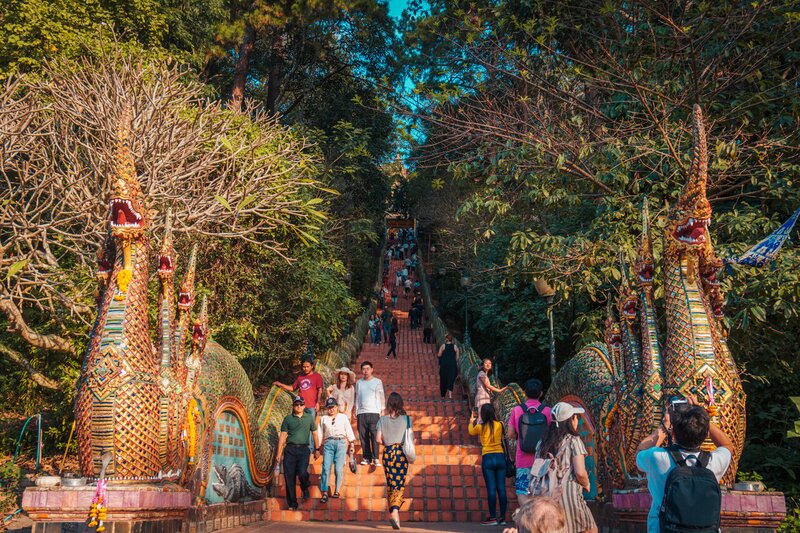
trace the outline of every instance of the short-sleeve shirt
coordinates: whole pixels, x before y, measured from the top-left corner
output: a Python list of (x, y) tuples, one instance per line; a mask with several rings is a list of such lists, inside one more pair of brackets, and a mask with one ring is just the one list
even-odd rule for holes
[(386, 415), (380, 417), (377, 426), (377, 431), (382, 433), (383, 444), (387, 446), (393, 444), (397, 444), (402, 443), (403, 439), (409, 420), (406, 415), (399, 416), (396, 418)]
[(342, 389), (335, 385), (330, 395), (336, 400), (339, 407), (339, 411), (349, 417), (351, 416), (355, 398), (355, 387), (353, 386)]
[[(522, 451), (520, 447), (519, 430), (519, 422), (523, 412), (522, 406), (516, 406), (512, 411), (508, 422), (510, 427), (514, 428), (517, 435), (516, 454), (516, 459), (515, 464), (517, 468), (530, 468), (533, 464), (535, 457), (535, 453), (527, 453)], [(533, 407), (538, 409), (541, 404), (537, 399), (528, 399), (525, 404), (526, 409)], [(548, 424), (552, 423), (551, 415), (551, 411), (550, 407), (546, 407), (541, 411), (547, 419)]]
[(281, 425), (280, 432), (287, 432), (287, 444), (305, 445), (308, 446), (311, 432), (317, 430), (317, 426), (315, 416), (308, 411), (304, 411), (302, 416), (296, 416), (293, 412), (285, 417)]
[(298, 394), (304, 399), (306, 408), (317, 409), (318, 399), (318, 391), (323, 388), (323, 380), (319, 373), (313, 371), (307, 375), (302, 374), (297, 377), (293, 385), (293, 389), (298, 391)]
[(491, 399), (490, 393), (483, 382), (483, 378), (489, 378), (484, 370), (481, 370), (478, 374), (476, 378), (476, 383), (475, 406), (479, 408), (484, 404), (490, 403)]
[[(653, 447), (639, 452), (636, 457), (636, 466), (647, 475), (648, 488), (652, 498), (652, 502), (647, 521), (647, 533), (659, 533), (660, 529), (659, 520), (659, 510), (662, 504), (667, 476), (670, 471), (676, 466), (666, 449), (659, 447)], [(720, 447), (713, 451), (707, 467), (713, 472), (719, 481), (727, 470), (731, 460), (731, 453), (726, 447)], [(681, 449), (681, 454), (685, 458), (689, 455), (695, 455), (700, 452), (688, 452)], [(687, 465), (691, 466), (695, 464), (695, 459), (687, 459)]]

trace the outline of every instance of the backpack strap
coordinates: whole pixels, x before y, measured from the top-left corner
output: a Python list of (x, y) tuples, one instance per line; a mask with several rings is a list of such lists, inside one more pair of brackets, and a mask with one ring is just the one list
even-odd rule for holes
[(699, 466), (703, 468), (707, 468), (711, 458), (711, 454), (706, 451), (701, 451), (697, 457), (697, 461), (695, 466)]
[(672, 458), (679, 467), (685, 465), (686, 461), (681, 454), (680, 449), (676, 446), (671, 446), (666, 449)]

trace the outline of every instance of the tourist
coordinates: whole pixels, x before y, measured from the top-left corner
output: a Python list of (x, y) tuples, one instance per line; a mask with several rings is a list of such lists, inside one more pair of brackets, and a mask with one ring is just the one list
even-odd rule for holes
[(298, 394), (293, 400), (291, 413), (285, 417), (281, 425), (276, 458), (276, 463), (282, 463), (284, 474), (286, 494), (286, 500), (289, 510), (293, 511), (297, 510), (298, 506), (296, 491), (296, 484), (299, 479), (303, 499), (307, 501), (310, 497), (309, 489), (310, 485), (308, 468), (310, 455), (309, 440), (313, 441), (314, 450), (318, 449), (319, 445), (315, 416), (305, 408), (305, 399)]
[(377, 424), (384, 408), (385, 394), (382, 381), (373, 375), (374, 368), (371, 362), (365, 361), (361, 363), (362, 378), (357, 381), (355, 387), (355, 400), (357, 424), (362, 451), (362, 458), (361, 465), (370, 465), (379, 466), (377, 439)]
[(301, 372), (292, 385), (284, 384), (278, 381), (274, 381), (273, 384), (289, 392), (295, 392), (304, 399), (304, 403), (307, 411), (316, 417), (317, 408), (321, 399), (321, 393), (324, 385), (323, 380), (320, 374), (314, 371), (314, 361), (305, 358), (301, 363)]
[(395, 307), (397, 306), (398, 295), (398, 291), (396, 287), (391, 290), (391, 296), (392, 306)]
[(389, 342), (390, 346), (385, 358), (388, 360), (392, 355), (397, 359), (397, 344), (398, 322), (396, 317), (392, 317), (391, 324), (389, 336)]
[[(481, 468), (487, 492), (489, 517), (481, 523), (485, 525), (506, 525), (505, 520), (508, 502), (505, 479), (506, 467), (503, 438), (504, 438), (503, 424), (497, 419), (494, 407), (489, 402), (481, 406), (479, 423), (477, 411), (473, 410), (468, 428), (469, 434), (480, 437), (482, 452)], [(500, 514), (496, 513), (496, 506), (499, 500)]]
[(380, 417), (377, 428), (378, 439), (384, 447), (383, 452), (383, 463), (387, 487), (387, 496), (389, 512), (389, 521), (393, 529), (400, 529), (399, 510), (403, 503), (403, 495), (409, 464), (403, 450), (402, 445), (407, 428), (412, 427), (410, 417), (407, 416), (403, 406), (403, 398), (396, 392), (392, 392), (387, 399), (385, 416)]
[(375, 333), (376, 315), (374, 314), (370, 314), (368, 322), (368, 328), (370, 336), (370, 343), (375, 345), (376, 339)]
[(505, 528), (502, 533), (566, 533), (566, 518), (563, 510), (558, 502), (552, 498), (543, 496), (534, 498), (518, 509), (514, 516), (515, 528)]
[[(344, 463), (347, 454), (353, 452), (355, 439), (349, 417), (339, 411), (339, 406), (335, 398), (331, 397), (326, 400), (325, 407), (328, 413), (320, 417), (320, 421), (318, 429), (318, 440), (321, 444), (319, 449), (322, 453), (323, 460), (320, 478), (321, 503), (325, 504), (329, 500), (328, 485), (331, 466), (333, 466), (336, 479), (334, 492), (330, 497), (339, 498), (343, 479)], [(315, 459), (319, 454), (319, 450), (315, 454)]]
[[(543, 394), (543, 386), (540, 380), (533, 378), (526, 382), (524, 388), (527, 399), (524, 406), (517, 406), (512, 409), (508, 422), (507, 433), (507, 438), (512, 440), (516, 439), (515, 467), (516, 465), (515, 490), (520, 505), (524, 504), (529, 498), (528, 493), (530, 478), (530, 471), (535, 458), (536, 442), (526, 447), (531, 452), (523, 451), (522, 446), (523, 438), (536, 433), (537, 428), (526, 427), (525, 435), (520, 436), (520, 423), (525, 413), (527, 418), (537, 413), (543, 414), (547, 425), (552, 421), (550, 408), (545, 406), (540, 402)], [(539, 441), (546, 432), (546, 427), (538, 436)]]
[(452, 399), (452, 393), (457, 373), (457, 362), (459, 355), (459, 349), (454, 345), (451, 334), (447, 334), (445, 338), (445, 342), (440, 348), (437, 354), (439, 363), (440, 393), (443, 399), (447, 393), (449, 399)]
[(385, 343), (390, 343), (389, 338), (391, 327), (392, 311), (387, 307), (385, 307), (381, 316)]
[(537, 457), (545, 458), (552, 456), (557, 463), (555, 469), (564, 474), (559, 486), (560, 502), (565, 514), (567, 533), (597, 533), (597, 526), (583, 496), (582, 489), (589, 493), (591, 486), (585, 462), (587, 452), (578, 430), (580, 415), (585, 412), (583, 408), (576, 407), (566, 402), (559, 402), (552, 408), (553, 428), (542, 441), (538, 450)]
[(430, 320), (426, 317), (424, 317), (423, 332), (423, 342), (427, 344), (434, 342), (432, 338), (433, 330), (432, 325)]
[[(719, 482), (731, 463), (732, 441), (722, 430), (712, 423), (705, 408), (697, 405), (695, 399), (690, 396), (685, 400), (676, 399), (667, 407), (661, 425), (640, 443), (637, 449), (636, 462), (638, 469), (647, 475), (648, 489), (653, 499), (647, 519), (647, 533), (657, 533), (661, 531), (659, 512), (663, 503), (668, 473), (676, 467), (677, 453), (686, 466), (695, 466), (699, 460), (706, 462), (705, 467), (710, 470)], [(698, 497), (697, 502), (707, 508), (697, 509), (697, 513), (690, 513), (700, 520), (710, 512), (719, 513), (719, 507), (713, 508)], [(700, 452), (700, 445), (709, 437), (717, 449), (707, 454)], [(660, 447), (671, 435), (674, 445), (666, 449)]]
[(412, 281), (409, 279), (405, 279), (404, 284), (404, 294), (407, 298), (411, 293), (412, 285)]
[(336, 370), (336, 383), (328, 387), (327, 391), (328, 395), (336, 400), (339, 407), (339, 412), (344, 413), (348, 418), (351, 418), (355, 397), (355, 373), (347, 367), (343, 367)]
[(476, 378), (475, 408), (479, 414), (482, 406), (482, 405), (491, 403), (491, 393), (498, 393), (503, 392), (507, 388), (497, 388), (492, 385), (488, 376), (492, 369), (492, 360), (486, 357), (482, 362), (479, 373)]

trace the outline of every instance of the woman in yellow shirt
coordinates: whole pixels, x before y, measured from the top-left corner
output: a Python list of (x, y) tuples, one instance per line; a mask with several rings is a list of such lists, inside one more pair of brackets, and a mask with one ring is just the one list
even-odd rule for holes
[[(506, 490), (505, 475), (506, 471), (505, 458), (503, 447), (503, 425), (497, 418), (494, 407), (490, 402), (481, 406), (480, 411), (480, 417), (481, 423), (477, 423), (477, 412), (473, 410), (469, 426), (469, 434), (474, 435), (479, 435), (482, 447), (482, 470), (487, 490), (489, 513), (489, 517), (481, 523), (487, 525), (504, 525), (508, 502)], [(500, 509), (500, 515), (496, 514), (496, 503), (499, 499)]]

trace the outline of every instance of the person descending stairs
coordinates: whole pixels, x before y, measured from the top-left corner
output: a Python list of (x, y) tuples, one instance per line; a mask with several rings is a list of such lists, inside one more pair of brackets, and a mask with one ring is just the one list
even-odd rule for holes
[[(389, 346), (386, 342), (376, 345), (365, 342), (353, 367), (358, 372), (363, 361), (370, 361), (374, 367), (374, 375), (383, 381), (386, 397), (392, 392), (398, 392), (404, 400), (405, 408), (413, 423), (417, 456), (416, 462), (410, 465), (400, 516), (400, 522), (480, 522), (486, 518), (485, 485), (481, 469), (481, 444), (468, 433), (470, 406), (460, 393), (454, 393), (452, 398), (441, 398), (437, 357), (438, 345), (423, 343), (423, 328), (410, 329), (408, 312), (414, 294), (401, 295), (393, 312), (398, 321), (397, 358), (385, 359)], [(358, 465), (355, 475), (346, 469), (340, 497), (321, 502), (320, 482), (321, 458), (310, 464), (311, 484), (310, 499), (301, 503), (297, 511), (288, 510), (285, 498), (285, 488), (281, 475), (267, 503), (266, 520), (271, 521), (293, 522), (302, 521), (372, 521), (385, 523), (387, 515), (386, 484), (383, 466)], [(402, 260), (391, 260), (389, 279), (394, 279), (395, 271), (403, 268)], [(360, 445), (356, 438), (356, 463), (361, 461)], [(514, 509), (517, 502), (511, 501), (508, 508)], [(391, 306), (391, 301), (388, 297), (385, 304)]]

